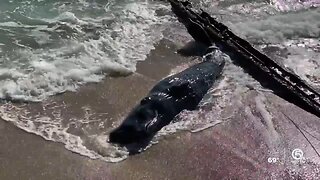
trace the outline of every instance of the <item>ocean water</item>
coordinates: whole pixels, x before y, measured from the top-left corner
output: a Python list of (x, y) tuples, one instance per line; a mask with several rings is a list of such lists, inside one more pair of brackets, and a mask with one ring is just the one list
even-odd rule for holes
[[(69, 150), (94, 159), (100, 159), (110, 162), (117, 162), (125, 159), (129, 155), (126, 150), (107, 143), (107, 133), (121, 121), (125, 113), (120, 111), (131, 108), (112, 108), (118, 103), (104, 104), (109, 111), (98, 110), (88, 103), (80, 103), (76, 100), (67, 100), (70, 98), (77, 99), (82, 89), (89, 87), (94, 83), (100, 85), (107, 77), (128, 77), (136, 75), (136, 64), (145, 61), (148, 55), (161, 40), (165, 39), (178, 46), (191, 40), (187, 33), (170, 12), (169, 4), (162, 1), (140, 0), (74, 0), (70, 1), (36, 0), (2, 0), (0, 8), (0, 117), (5, 120), (30, 133), (36, 134), (48, 140), (62, 143)], [(302, 1), (292, 0), (288, 1), (278, 0), (269, 1), (202, 0), (194, 2), (196, 6), (204, 9), (229, 26), (233, 31), (251, 42), (258, 48), (290, 69), (316, 88), (320, 88), (320, 8), (320, 2), (316, 0)], [(225, 108), (236, 109), (241, 101), (241, 95), (251, 89), (266, 91), (239, 67), (233, 65), (226, 55), (221, 53), (216, 55), (228, 61), (221, 81), (213, 87), (203, 101), (199, 110), (182, 112), (175, 121), (160, 131), (151, 144), (159, 142), (163, 136), (183, 130), (198, 132), (226, 121), (237, 114), (236, 110), (231, 112)], [(257, 102), (264, 117), (269, 117), (268, 112), (264, 110), (264, 97), (259, 97)], [(115, 86), (109, 85), (115, 91), (129, 82), (115, 79)], [(188, 62), (171, 70), (171, 74), (177, 72), (188, 66)], [(112, 100), (112, 97), (100, 95), (104, 100)], [(100, 96), (90, 97), (86, 99), (94, 99)], [(73, 92), (69, 95), (63, 96), (68, 92)], [(127, 105), (125, 101), (120, 103)]]
[(1, 3), (0, 34), (0, 56), (1, 60), (0, 77), (0, 99), (7, 99), (31, 101), (41, 101), (49, 96), (68, 91), (74, 91), (82, 84), (101, 81), (107, 75), (126, 75), (135, 71), (135, 64), (139, 61), (143, 61), (149, 52), (153, 48), (153, 44), (162, 38), (161, 28), (166, 22), (166, 17), (156, 16), (155, 10), (168, 9), (162, 4), (145, 1), (87, 1), (83, 0), (75, 1), (42, 1), (38, 0), (20, 1), (9, 0)]

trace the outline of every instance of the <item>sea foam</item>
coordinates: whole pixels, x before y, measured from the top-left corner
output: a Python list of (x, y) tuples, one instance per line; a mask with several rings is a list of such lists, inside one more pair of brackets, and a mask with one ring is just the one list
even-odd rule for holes
[[(153, 4), (146, 1), (141, 2), (136, 2), (127, 4), (113, 15), (113, 19), (101, 16), (95, 19), (91, 17), (77, 17), (75, 13), (66, 11), (51, 19), (45, 18), (41, 19), (48, 25), (25, 25), (20, 23), (10, 22), (0, 23), (0, 27), (15, 32), (15, 28), (26, 30), (27, 36), (32, 37), (33, 46), (31, 47), (24, 39), (18, 39), (12, 42), (16, 47), (13, 52), (11, 51), (5, 53), (0, 58), (5, 63), (0, 73), (0, 99), (20, 100), (29, 101), (41, 101), (49, 96), (67, 91), (74, 91), (82, 84), (101, 81), (107, 75), (127, 75), (135, 71), (135, 66), (138, 61), (143, 61), (148, 53), (154, 48), (153, 44), (160, 40), (162, 37), (161, 29), (164, 27), (167, 17), (163, 16), (156, 16), (156, 9), (167, 8), (159, 4)], [(104, 24), (106, 20), (111, 22)]]

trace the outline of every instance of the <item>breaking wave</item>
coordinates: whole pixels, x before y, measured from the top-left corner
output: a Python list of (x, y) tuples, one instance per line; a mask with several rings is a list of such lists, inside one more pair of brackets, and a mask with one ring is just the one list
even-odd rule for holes
[[(84, 1), (69, 4), (60, 2), (52, 4), (59, 14), (49, 19), (48, 17), (44, 18), (37, 17), (37, 13), (30, 10), (30, 13), (26, 7), (37, 9), (47, 4), (34, 5), (30, 7), (25, 5), (23, 11), (15, 14), (6, 10), (2, 15), (8, 17), (0, 20), (0, 31), (4, 32), (0, 37), (0, 66), (0, 99), (30, 101), (41, 101), (49, 96), (67, 91), (74, 91), (82, 84), (90, 82), (99, 82), (107, 75), (127, 75), (135, 71), (135, 64), (139, 61), (143, 61), (150, 50), (154, 48), (153, 44), (162, 38), (161, 30), (167, 20), (166, 16), (156, 16), (156, 10), (161, 9), (166, 9), (165, 6), (146, 1), (130, 1), (125, 4), (118, 4), (113, 1), (100, 4)], [(84, 16), (79, 12), (86, 12), (87, 8), (92, 8), (97, 11), (97, 15), (92, 15)], [(28, 17), (26, 11), (34, 16)], [(21, 9), (17, 7), (17, 12)]]
[(312, 10), (308, 10), (296, 12), (292, 12), (287, 14), (271, 16), (265, 19), (255, 20), (251, 21), (247, 21), (231, 24), (230, 25), (231, 29), (235, 31), (238, 34), (244, 37), (252, 42), (259, 43), (270, 43), (277, 44), (282, 42), (288, 39), (311, 38), (320, 38), (320, 9), (314, 9)]

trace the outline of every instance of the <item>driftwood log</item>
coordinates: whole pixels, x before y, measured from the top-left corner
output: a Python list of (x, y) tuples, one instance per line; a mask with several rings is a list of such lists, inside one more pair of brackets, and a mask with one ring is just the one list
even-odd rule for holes
[(198, 11), (193, 9), (191, 3), (187, 1), (182, 2), (178, 0), (169, 0), (172, 7), (172, 11), (177, 15), (179, 21), (184, 24), (188, 31), (195, 41), (201, 42), (206, 45), (216, 44), (222, 51), (229, 55), (234, 63), (240, 66), (255, 79), (261, 83), (265, 87), (271, 89), (274, 93), (288, 101), (319, 117), (320, 117), (320, 94), (298, 76), (284, 68), (278, 63), (256, 49), (247, 41), (241, 38), (230, 31), (228, 27), (218, 21), (202, 10)]

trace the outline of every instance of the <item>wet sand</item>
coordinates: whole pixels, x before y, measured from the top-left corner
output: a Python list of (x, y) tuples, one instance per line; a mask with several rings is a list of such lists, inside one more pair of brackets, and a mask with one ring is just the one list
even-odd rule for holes
[[(320, 159), (299, 132), (283, 113), (290, 117), (307, 131), (312, 133), (315, 137), (320, 137), (320, 119), (310, 114), (272, 94), (252, 90), (243, 94), (242, 99), (238, 104), (234, 104), (227, 107), (235, 113), (233, 117), (226, 122), (215, 126), (199, 133), (181, 132), (166, 136), (157, 144), (141, 154), (135, 155), (119, 163), (109, 163), (99, 160), (93, 160), (64, 149), (63, 144), (46, 141), (42, 138), (18, 129), (13, 124), (0, 120), (0, 180), (25, 179), (90, 179), (94, 180), (105, 179), (229, 179), (290, 179), (294, 178), (311, 179), (316, 179), (320, 177), (319, 167)], [(89, 105), (97, 113), (110, 112), (104, 116), (111, 122), (119, 123), (121, 119), (148, 91), (158, 80), (169, 74), (170, 70), (179, 65), (190, 62), (190, 58), (184, 58), (174, 53), (177, 47), (169, 42), (162, 42), (152, 51), (147, 60), (137, 65), (137, 73), (126, 77), (106, 78), (104, 82), (96, 84), (90, 84), (83, 87), (76, 93), (70, 92), (54, 97), (55, 101), (64, 101), (68, 106), (67, 111), (82, 116), (80, 109), (85, 105)], [(268, 119), (262, 115), (256, 102), (259, 93), (263, 93), (267, 98), (265, 105), (274, 118)], [(290, 157), (293, 148), (300, 148), (304, 151), (308, 161), (302, 162), (296, 162)], [(320, 144), (318, 140), (309, 136), (316, 148), (320, 150)], [(268, 163), (269, 157), (278, 159), (275, 163)]]

